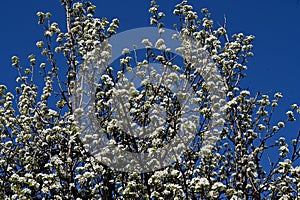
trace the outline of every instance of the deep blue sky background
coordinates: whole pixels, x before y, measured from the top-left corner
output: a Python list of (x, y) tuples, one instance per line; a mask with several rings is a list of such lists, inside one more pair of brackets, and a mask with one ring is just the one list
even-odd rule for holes
[[(198, 12), (204, 7), (208, 8), (212, 14), (212, 19), (223, 25), (223, 16), (226, 15), (228, 32), (232, 34), (239, 32), (255, 35), (254, 48), (254, 52), (255, 56), (249, 60), (247, 77), (242, 84), (247, 88), (250, 88), (251, 92), (272, 92), (281, 91), (285, 97), (282, 101), (278, 114), (285, 118), (285, 113), (289, 108), (292, 103), (300, 102), (300, 5), (297, 4), (297, 0), (291, 0), (287, 1), (279, 0), (253, 0), (249, 1), (241, 0), (190, 0), (190, 2)], [(11, 66), (11, 56), (16, 55), (25, 61), (28, 55), (38, 51), (34, 44), (43, 37), (43, 32), (42, 27), (37, 24), (36, 11), (50, 11), (53, 15), (53, 21), (63, 22), (64, 18), (64, 11), (58, 0), (15, 0), (1, 2), (0, 23), (0, 84), (4, 84), (8, 85), (10, 90), (14, 90), (16, 73)], [(95, 0), (91, 1), (97, 6), (96, 16), (110, 19), (118, 17), (120, 21), (120, 27), (119, 31), (124, 31), (129, 29), (148, 26), (150, 13), (149, 15), (148, 11), (150, 0), (129, 0), (125, 1), (115, 0)], [(161, 0), (157, 0), (163, 10), (167, 14), (166, 23), (167, 28), (171, 28), (177, 18), (171, 14), (175, 4), (181, 1)], [(288, 126), (283, 133), (288, 138), (292, 138), (300, 128), (300, 117), (297, 123)]]

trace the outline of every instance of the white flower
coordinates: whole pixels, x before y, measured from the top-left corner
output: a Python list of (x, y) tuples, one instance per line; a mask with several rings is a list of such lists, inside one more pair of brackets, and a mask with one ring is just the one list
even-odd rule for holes
[(27, 193), (30, 194), (31, 192), (31, 190), (29, 188), (25, 188), (21, 191), (25, 194)]
[(153, 13), (157, 12), (158, 8), (157, 10), (157, 7), (154, 7), (154, 6), (150, 8), (149, 11), (149, 12), (155, 14)]
[(235, 195), (234, 195), (229, 199), (232, 200), (241, 200), (241, 198), (240, 198)]
[(158, 16), (162, 18), (163, 17), (165, 17), (165, 14), (163, 12), (159, 12), (158, 15)]
[(13, 145), (12, 141), (8, 141), (6, 142), (5, 143), (6, 148), (7, 147), (11, 147)]
[(197, 183), (200, 185), (204, 186), (208, 186), (209, 184), (209, 180), (208, 182), (207, 178), (200, 178), (199, 182)]
[(282, 198), (281, 196), (279, 200), (290, 200), (290, 197), (287, 195), (283, 195)]
[(46, 64), (45, 63), (41, 63), (40, 66), (40, 68), (44, 69), (45, 67), (46, 69)]
[(158, 30), (159, 35), (160, 34), (161, 34), (165, 32), (165, 30), (161, 28)]
[(276, 98), (282, 98), (283, 97), (282, 93), (278, 92), (273, 96)]
[(278, 127), (282, 128), (283, 127), (285, 126), (285, 123), (283, 122), (278, 122)]
[(279, 150), (284, 153), (288, 153), (289, 151), (289, 149), (285, 146), (281, 146)]
[(172, 170), (171, 175), (174, 176), (178, 176), (179, 172), (178, 170)]
[(45, 31), (44, 35), (47, 36), (51, 37), (53, 34), (53, 32), (46, 30), (48, 31)]
[(54, 110), (50, 109), (48, 111), (49, 115), (56, 116), (57, 114), (58, 113)]
[(25, 176), (27, 178), (33, 178), (33, 175), (29, 173), (26, 173)]
[(298, 109), (300, 107), (296, 104), (294, 104), (290, 107), (293, 109)]
[(258, 127), (259, 130), (265, 130), (266, 128), (267, 127), (262, 124), (259, 124)]
[(212, 189), (214, 190), (220, 188), (220, 189), (224, 189), (225, 187), (225, 185), (224, 184), (220, 182), (217, 182), (213, 184)]
[(41, 190), (43, 193), (49, 194), (50, 192), (49, 188), (47, 186), (43, 186)]
[(246, 90), (244, 90), (239, 93), (243, 96), (249, 96), (250, 94), (250, 92)]
[(155, 49), (156, 48), (160, 50), (162, 50), (166, 49), (166, 46), (163, 39), (161, 38), (159, 39), (158, 39), (155, 45)]
[(166, 59), (162, 56), (160, 55), (156, 57), (156, 60), (160, 61), (164, 61)]
[(271, 128), (275, 131), (279, 130), (278, 126), (273, 126), (273, 128)]
[(122, 53), (123, 55), (131, 53), (129, 52), (131, 51), (127, 48), (124, 48), (122, 51)]
[(157, 23), (157, 20), (152, 17), (150, 20), (150, 24), (152, 25)]
[(37, 47), (39, 48), (43, 48), (44, 44), (44, 42), (42, 41), (38, 41), (36, 44)]
[(150, 39), (143, 39), (141, 43), (147, 47), (145, 48), (151, 48), (152, 47), (152, 43), (148, 40)]

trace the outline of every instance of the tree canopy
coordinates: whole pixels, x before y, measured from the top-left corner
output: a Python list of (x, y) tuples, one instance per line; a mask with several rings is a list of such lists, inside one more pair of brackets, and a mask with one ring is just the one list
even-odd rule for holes
[[(295, 140), (287, 141), (278, 135), (286, 125), (296, 120), (295, 116), (300, 110), (298, 104), (293, 104), (281, 121), (272, 117), (283, 95), (279, 92), (272, 94), (254, 94), (241, 87), (240, 83), (246, 75), (247, 60), (252, 54), (254, 36), (241, 33), (229, 35), (226, 28), (226, 22), (222, 25), (215, 25), (206, 7), (198, 12), (185, 0), (175, 6), (173, 14), (178, 17), (178, 23), (174, 27), (173, 37), (168, 39), (177, 41), (179, 45), (176, 49), (169, 48), (165, 35), (172, 32), (163, 23), (165, 15), (155, 0), (150, 3), (150, 25), (156, 29), (157, 40), (153, 41), (145, 37), (137, 46), (124, 48), (116, 63), (111, 61), (114, 46), (109, 43), (117, 34), (120, 21), (114, 19), (98, 18), (94, 16), (96, 7), (89, 1), (59, 0), (66, 12), (64, 24), (59, 24), (51, 20), (51, 13), (37, 12), (38, 22), (44, 30), (44, 38), (36, 43), (36, 47), (41, 50), (41, 56), (30, 54), (28, 67), (24, 67), (18, 56), (12, 56), (12, 65), (19, 75), (16, 81), (20, 83), (15, 92), (8, 92), (6, 85), (0, 85), (0, 199), (210, 199), (300, 199), (300, 168), (299, 164), (300, 148), (300, 132), (295, 130)], [(136, 48), (142, 44), (142, 49)]]

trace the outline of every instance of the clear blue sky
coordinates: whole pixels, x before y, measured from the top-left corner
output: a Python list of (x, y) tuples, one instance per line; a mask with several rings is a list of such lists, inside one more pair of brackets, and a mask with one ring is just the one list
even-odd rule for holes
[[(248, 65), (248, 76), (243, 83), (246, 88), (249, 87), (252, 93), (258, 91), (275, 93), (277, 91), (281, 91), (284, 95), (283, 103), (279, 112), (284, 116), (285, 111), (289, 110), (289, 105), (296, 102), (300, 102), (300, 5), (298, 5), (296, 0), (291, 0), (287, 1), (281, 0), (254, 0), (250, 1), (240, 0), (191, 0), (190, 2), (198, 12), (204, 7), (208, 8), (212, 14), (212, 17), (216, 22), (223, 23), (223, 16), (226, 15), (227, 21), (227, 26), (229, 33), (241, 32), (255, 35), (254, 50), (255, 57), (250, 59)], [(59, 0), (14, 0), (12, 1), (2, 1), (0, 16), (0, 84), (8, 84), (10, 90), (14, 90), (16, 73), (11, 67), (10, 62), (11, 55), (16, 55), (25, 60), (30, 53), (37, 52), (35, 45), (37, 40), (42, 39), (43, 30), (37, 23), (36, 11), (50, 11), (53, 15), (54, 20), (60, 22), (64, 18), (63, 9), (60, 5)], [(92, 1), (97, 7), (96, 16), (101, 17), (105, 16), (109, 19), (118, 17), (120, 21), (120, 31), (124, 31), (133, 28), (149, 26), (149, 15), (148, 11), (150, 0), (130, 0), (126, 1), (114, 0), (94, 0)], [(168, 15), (172, 13), (175, 4), (181, 1), (157, 0), (163, 10)], [(300, 117), (297, 123), (288, 127), (285, 132), (290, 136), (300, 129)], [(167, 28), (171, 28), (176, 18), (172, 16), (167, 16), (166, 21)]]

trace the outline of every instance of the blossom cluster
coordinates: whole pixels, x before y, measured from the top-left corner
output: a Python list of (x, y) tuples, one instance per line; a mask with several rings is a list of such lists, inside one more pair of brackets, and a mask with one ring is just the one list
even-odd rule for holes
[[(184, 58), (180, 61), (170, 50), (162, 37), (153, 42), (146, 38), (140, 42), (145, 46), (143, 57), (137, 50), (131, 51), (125, 47), (117, 67), (109, 65), (113, 47), (109, 43), (109, 38), (117, 32), (119, 21), (115, 19), (98, 18), (94, 17), (96, 6), (86, 1), (61, 0), (61, 5), (65, 8), (66, 14), (65, 24), (61, 26), (51, 20), (51, 13), (37, 12), (38, 22), (44, 29), (44, 38), (36, 42), (36, 46), (41, 52), (42, 57), (32, 54), (28, 56), (29, 64), (23, 69), (21, 60), (16, 56), (12, 56), (12, 65), (18, 72), (16, 92), (8, 92), (6, 85), (0, 85), (0, 199), (192, 199), (300, 199), (300, 131), (292, 141), (287, 141), (282, 133), (285, 127), (296, 120), (296, 115), (300, 113), (300, 107), (294, 103), (281, 120), (275, 119), (274, 114), (283, 96), (280, 92), (273, 94), (253, 94), (241, 87), (240, 83), (246, 75), (247, 60), (252, 54), (254, 36), (240, 33), (229, 36), (225, 25), (216, 28), (208, 10), (204, 8), (199, 13), (185, 0), (175, 6), (173, 14), (178, 17), (177, 34), (173, 36), (181, 41), (181, 45), (176, 51)], [(123, 151), (156, 155), (180, 133), (194, 132), (193, 138), (190, 143), (184, 147), (179, 145), (169, 151), (181, 150), (181, 155), (173, 154), (171, 164), (142, 173), (141, 166), (133, 160), (126, 160), (126, 156), (118, 154), (112, 159), (101, 161), (96, 157), (96, 150), (104, 146), (116, 146)], [(150, 24), (157, 26), (159, 36), (164, 35), (164, 13), (160, 11), (156, 1), (151, 1), (150, 14)], [(123, 159), (127, 165), (123, 168), (137, 167), (131, 171), (116, 170), (107, 165)], [(131, 73), (133, 78), (141, 80), (138, 89), (126, 75)], [(159, 163), (159, 159), (152, 159), (145, 163), (151, 166)], [(35, 75), (36, 70), (41, 70), (42, 85)], [(191, 92), (181, 89), (188, 86)], [(134, 120), (127, 124), (127, 117)], [(194, 106), (185, 102), (188, 98)], [(156, 125), (149, 128), (150, 122)], [(147, 132), (142, 128), (149, 126)], [(35, 68), (38, 63), (41, 69)], [(160, 69), (165, 73), (157, 73)], [(150, 132), (147, 137), (141, 137)], [(153, 63), (160, 67), (155, 68)]]

